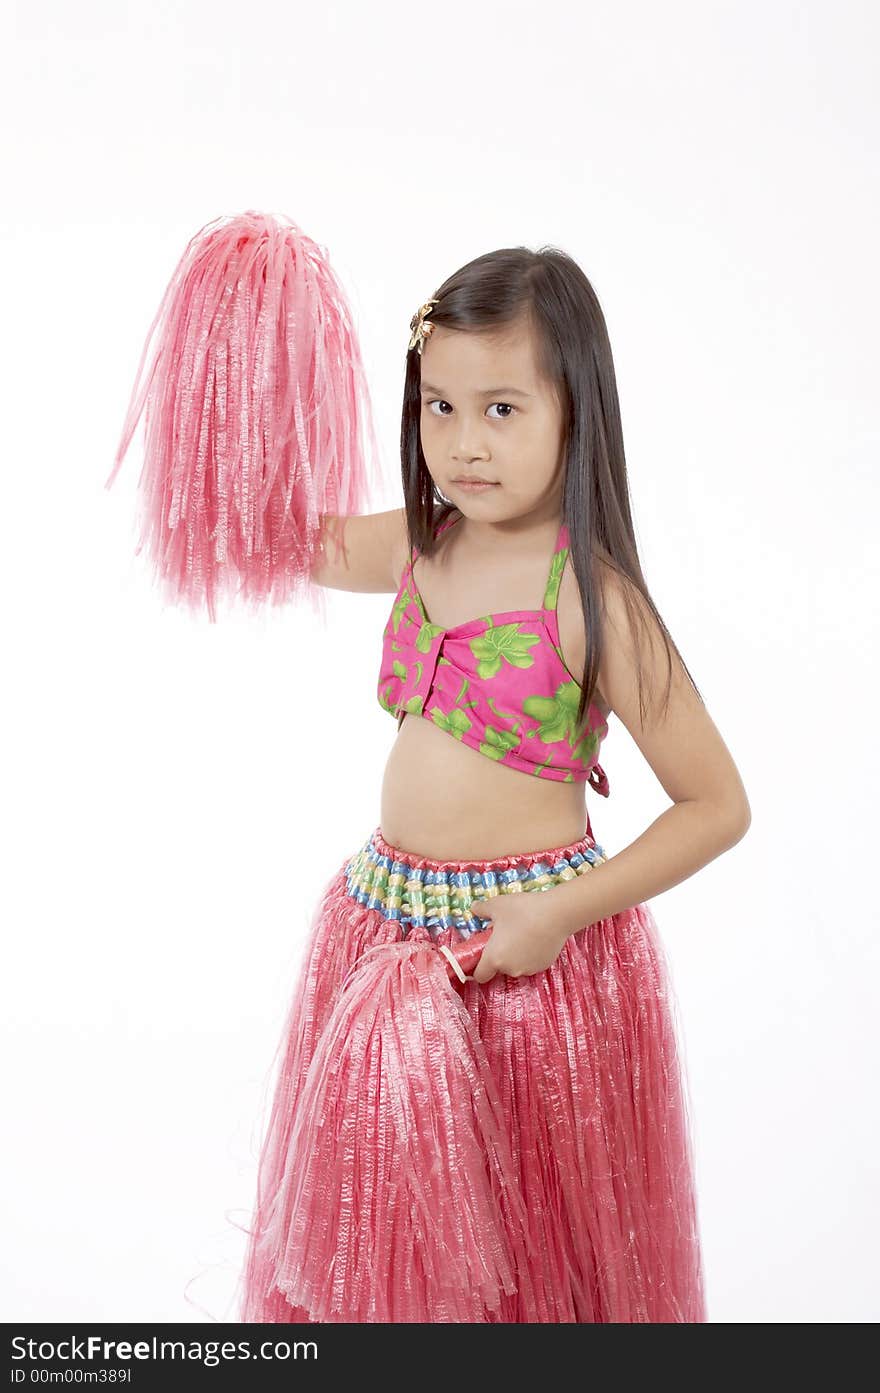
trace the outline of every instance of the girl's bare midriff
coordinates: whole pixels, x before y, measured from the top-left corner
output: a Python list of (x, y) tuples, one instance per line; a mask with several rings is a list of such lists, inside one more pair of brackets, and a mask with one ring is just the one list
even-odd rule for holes
[(547, 780), (501, 765), (459, 741), (423, 716), (406, 714), (385, 767), (381, 796), (380, 824), (383, 837), (390, 844), (408, 852), (437, 859), (485, 859), (572, 844), (584, 836), (586, 828), (585, 784)]

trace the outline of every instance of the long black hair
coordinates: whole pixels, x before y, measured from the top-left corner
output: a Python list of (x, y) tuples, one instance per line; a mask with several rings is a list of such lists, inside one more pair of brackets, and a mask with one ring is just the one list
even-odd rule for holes
[[(594, 562), (599, 558), (625, 580), (622, 589), (637, 650), (640, 713), (644, 721), (643, 672), (636, 622), (645, 623), (645, 606), (655, 618), (665, 644), (668, 666), (666, 703), (669, 699), (673, 648), (697, 695), (701, 695), (649, 593), (640, 562), (631, 511), (620, 411), (611, 347), (604, 316), (593, 286), (575, 260), (560, 249), (548, 245), (535, 251), (525, 247), (502, 248), (477, 257), (453, 273), (430, 297), (438, 301), (425, 321), (454, 330), (498, 330), (520, 322), (533, 331), (540, 375), (557, 390), (565, 424), (563, 515), (569, 531), (570, 557), (580, 594), (586, 630), (586, 658), (576, 722), (579, 731), (594, 696), (602, 654), (603, 588)], [(437, 489), (425, 460), (420, 441), (420, 356), (415, 346), (407, 351), (401, 429), (402, 478), (410, 546), (430, 557), (435, 547), (435, 529), (453, 507)]]

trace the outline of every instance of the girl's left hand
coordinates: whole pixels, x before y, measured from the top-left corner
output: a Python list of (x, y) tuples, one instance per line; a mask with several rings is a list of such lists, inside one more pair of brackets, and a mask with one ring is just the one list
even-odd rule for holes
[(487, 900), (472, 900), (470, 910), (475, 917), (492, 921), (492, 932), (473, 973), (473, 980), (482, 983), (489, 981), (499, 972), (515, 977), (536, 974), (549, 968), (557, 958), (568, 935), (555, 924), (552, 914), (548, 913), (547, 893), (531, 891), (513, 895), (499, 895)]

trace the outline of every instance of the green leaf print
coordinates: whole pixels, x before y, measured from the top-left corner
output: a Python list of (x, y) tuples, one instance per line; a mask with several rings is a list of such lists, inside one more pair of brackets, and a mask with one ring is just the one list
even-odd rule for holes
[[(535, 776), (542, 777), (542, 771), (549, 767), (553, 762), (552, 753), (548, 758), (539, 765), (532, 771)], [(560, 781), (573, 783), (574, 779), (572, 772), (568, 769)]]
[(413, 597), (408, 588), (408, 586), (404, 586), (398, 599), (393, 606), (391, 614), (391, 622), (393, 633), (397, 634), (401, 620)]
[(506, 754), (519, 745), (519, 738), (517, 734), (498, 730), (490, 726), (486, 726), (486, 740), (479, 745), (480, 752), (495, 760), (502, 760)]
[(579, 759), (586, 767), (591, 764), (598, 748), (599, 741), (597, 732), (588, 731), (573, 749), (574, 758)]
[(424, 697), (421, 695), (414, 695), (407, 700), (403, 705), (401, 709), (409, 714), (421, 715), (423, 710)]
[(378, 695), (379, 702), (383, 709), (391, 714), (396, 714), (396, 705), (392, 697), (392, 684), (389, 683), (384, 689), (380, 687)]
[(518, 731), (519, 727), (519, 719), (516, 714), (507, 712), (500, 710), (495, 701), (492, 697), (487, 697), (487, 704), (492, 712), (496, 716), (501, 720), (508, 720), (512, 722), (514, 731)]
[(520, 632), (520, 626), (517, 622), (488, 628), (485, 633), (471, 640), (469, 646), (474, 657), (477, 661), (477, 675), (484, 679), (496, 676), (501, 669), (503, 659), (516, 668), (528, 668), (534, 666), (534, 661), (527, 649), (540, 642), (540, 635), (527, 631)]
[(460, 739), (464, 732), (470, 729), (472, 723), (464, 711), (456, 707), (447, 715), (437, 706), (430, 708), (429, 714), (434, 723), (442, 730)]
[(527, 697), (523, 703), (523, 712), (539, 721), (538, 737), (541, 742), (548, 744), (567, 740), (573, 751), (575, 757), (587, 764), (596, 747), (596, 735), (590, 732), (579, 737), (576, 722), (577, 709), (581, 690), (573, 679), (563, 683), (557, 688), (553, 699), (538, 695)]
[(407, 673), (406, 665), (398, 660), (394, 660), (392, 664), (392, 670), (394, 675), (401, 680), (405, 680)]
[(558, 601), (558, 593), (565, 564), (569, 549), (564, 547), (554, 555), (542, 605), (546, 609), (555, 609)]
[(420, 627), (415, 646), (420, 653), (427, 654), (430, 650), (434, 640), (438, 635), (446, 632), (442, 627), (425, 620)]

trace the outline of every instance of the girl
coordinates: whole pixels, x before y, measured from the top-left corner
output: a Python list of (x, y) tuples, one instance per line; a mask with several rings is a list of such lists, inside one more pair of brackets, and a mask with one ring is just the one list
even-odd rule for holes
[[(751, 814), (739, 773), (650, 597), (637, 556), (613, 363), (604, 317), (591, 285), (576, 263), (558, 250), (513, 248), (481, 256), (453, 274), (413, 318), (406, 362), (401, 438), (404, 508), (376, 514), (324, 518), (324, 535), (345, 549), (323, 547), (311, 578), (320, 586), (394, 594), (378, 664), (377, 700), (399, 725), (381, 788), (381, 824), (340, 867), (319, 899), (281, 1045), (281, 1066), (262, 1153), (241, 1293), (241, 1319), (265, 1322), (332, 1320), (527, 1322), (701, 1322), (706, 1319), (691, 1140), (667, 967), (648, 900), (691, 875), (744, 836)], [(406, 1219), (410, 1176), (385, 1175), (378, 1140), (374, 1179), (329, 1226), (324, 1175), (315, 1174), (292, 1194), (285, 1162), (304, 1124), (299, 1101), (334, 1003), (362, 953), (415, 936), (447, 946), (492, 926), (473, 975), (460, 985), (462, 1015), (501, 1104), (511, 1185), (498, 1217), (514, 1258), (496, 1287), (465, 1288), (434, 1261), (431, 1232), (418, 1230), (406, 1265), (387, 1262), (389, 1235)], [(611, 792), (598, 755), (612, 713), (629, 731), (673, 803), (633, 844), (610, 859), (593, 836), (584, 791)], [(336, 1296), (297, 1305), (296, 1255), (316, 1244)], [(434, 1117), (416, 1119), (429, 1165)], [(362, 1097), (351, 1101), (353, 1134), (369, 1106)], [(455, 1221), (454, 1175), (449, 1207), (437, 1222)], [(453, 1094), (449, 1116), (469, 1104)]]

